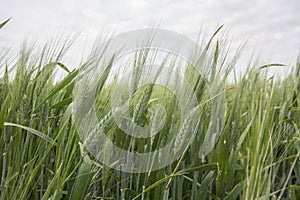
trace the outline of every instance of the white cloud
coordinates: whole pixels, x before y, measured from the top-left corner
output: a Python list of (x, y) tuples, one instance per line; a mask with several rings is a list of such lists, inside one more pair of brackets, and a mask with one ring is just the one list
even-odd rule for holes
[[(35, 0), (25, 1), (10, 0), (1, 3), (0, 12), (0, 21), (12, 16), (11, 22), (0, 32), (0, 47), (18, 46), (26, 36), (38, 37), (42, 42), (54, 36), (58, 32), (82, 32), (84, 42), (87, 34), (90, 34), (89, 40), (90, 44), (94, 40), (97, 34), (104, 30), (116, 28), (118, 32), (155, 25), (159, 24), (161, 28), (167, 28), (195, 37), (202, 25), (211, 33), (217, 25), (224, 24), (228, 27), (233, 27), (234, 47), (243, 42), (249, 35), (253, 35), (250, 41), (249, 48), (261, 49), (261, 57), (270, 57), (271, 60), (286, 62), (294, 60), (298, 53), (300, 46), (300, 5), (300, 1), (296, 0), (270, 0), (262, 1), (254, 0), (250, 1), (242, 0), (227, 0), (223, 1), (211, 0), (188, 0), (184, 1), (176, 0), (155, 0), (151, 1), (141, 0), (129, 0), (125, 1), (119, 0), (112, 1), (108, 0), (91, 0), (87, 1), (71, 0), (64, 1), (60, 0), (46, 1), (39, 1)], [(79, 45), (85, 44), (82, 41)], [(81, 47), (77, 47), (76, 51)]]

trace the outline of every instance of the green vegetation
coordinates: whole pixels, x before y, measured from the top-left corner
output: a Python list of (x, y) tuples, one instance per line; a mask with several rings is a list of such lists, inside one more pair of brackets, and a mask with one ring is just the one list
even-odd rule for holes
[[(72, 71), (61, 63), (61, 59), (68, 49), (70, 43), (64, 43), (60, 48), (51, 45), (45, 46), (38, 56), (23, 47), (16, 61), (7, 64), (5, 54), (0, 54), (0, 69), (5, 71), (0, 77), (0, 165), (1, 181), (0, 185), (1, 199), (145, 199), (292, 199), (300, 199), (300, 163), (299, 159), (300, 149), (300, 58), (296, 64), (293, 71), (283, 79), (270, 78), (264, 73), (267, 68), (275, 65), (250, 67), (244, 76), (233, 82), (228, 82), (228, 75), (235, 60), (223, 62), (222, 56), (226, 50), (222, 48), (222, 41), (216, 41), (215, 46), (210, 41), (204, 50), (205, 58), (201, 64), (211, 68), (211, 80), (219, 79), (224, 82), (226, 95), (226, 113), (218, 142), (215, 148), (206, 156), (199, 156), (199, 149), (203, 140), (203, 136), (207, 131), (211, 110), (204, 108), (206, 112), (201, 112), (201, 118), (195, 137), (190, 146), (180, 157), (170, 165), (162, 169), (147, 173), (126, 173), (109, 168), (96, 161), (83, 146), (72, 119), (72, 99), (74, 84), (81, 66)], [(149, 85), (138, 89), (131, 101), (131, 115), (137, 124), (146, 124), (153, 101), (160, 101), (167, 111), (167, 116), (177, 115), (177, 104), (171, 93), (159, 87)], [(151, 139), (143, 139), (139, 142), (122, 132), (112, 120), (105, 124), (107, 135), (115, 144), (125, 149), (132, 147), (137, 151), (149, 151), (167, 143), (172, 135), (168, 135), (171, 119), (168, 117), (162, 131)], [(111, 88), (116, 87), (115, 82), (99, 87), (99, 95), (96, 102), (98, 117), (102, 118), (110, 112)], [(186, 72), (186, 77), (192, 85), (199, 101), (204, 102), (210, 101), (204, 81), (199, 74)], [(55, 71), (58, 67), (66, 72), (66, 77), (58, 81), (54, 81)], [(223, 76), (216, 70), (218, 66), (222, 66)], [(89, 61), (84, 66), (94, 64)]]

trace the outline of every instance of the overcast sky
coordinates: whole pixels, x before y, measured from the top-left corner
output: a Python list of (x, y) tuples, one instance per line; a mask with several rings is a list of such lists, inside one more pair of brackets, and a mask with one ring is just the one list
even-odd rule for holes
[(54, 0), (50, 1), (34, 0), (21, 1), (13, 0), (1, 1), (0, 8), (0, 20), (3, 21), (12, 16), (12, 20), (0, 32), (0, 48), (18, 48), (23, 40), (29, 38), (43, 42), (51, 39), (60, 32), (68, 33), (81, 33), (79, 40), (81, 40), (76, 47), (76, 52), (83, 50), (83, 40), (90, 44), (95, 40), (96, 36), (104, 30), (115, 30), (117, 33), (134, 29), (154, 26), (158, 24), (160, 28), (165, 28), (180, 32), (194, 39), (196, 39), (201, 27), (205, 28), (211, 33), (218, 25), (225, 24), (225, 27), (230, 28), (234, 43), (234, 47), (244, 42), (249, 35), (250, 37), (248, 44), (248, 53), (255, 49), (259, 53), (261, 57), (269, 59), (271, 62), (294, 63), (300, 49), (300, 0), (266, 0), (262, 1), (254, 0), (178, 0), (147, 0), (88, 0), (84, 1), (74, 0)]

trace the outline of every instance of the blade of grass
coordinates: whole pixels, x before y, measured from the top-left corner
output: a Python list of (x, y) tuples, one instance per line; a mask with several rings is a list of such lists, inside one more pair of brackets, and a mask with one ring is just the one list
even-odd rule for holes
[(45, 99), (44, 97), (44, 101), (43, 99), (40, 104), (35, 108), (35, 111), (43, 105), (46, 101), (50, 99), (56, 94), (72, 82), (77, 75), (78, 74), (78, 70), (74, 70), (76, 71), (71, 72), (68, 76), (55, 86), (55, 87)]
[(51, 138), (41, 132), (29, 127), (23, 126), (18, 124), (6, 122), (5, 121), (4, 126), (11, 126), (20, 128), (25, 130), (35, 135), (52, 144), (52, 145), (56, 145), (55, 141)]
[(8, 19), (2, 23), (0, 25), (0, 29), (4, 26), (9, 22), (11, 18)]

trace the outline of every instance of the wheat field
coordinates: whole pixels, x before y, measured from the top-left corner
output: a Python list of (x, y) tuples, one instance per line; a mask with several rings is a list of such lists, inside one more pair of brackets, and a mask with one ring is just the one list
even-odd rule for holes
[[(226, 60), (226, 49), (223, 41), (214, 37), (223, 30), (219, 29), (209, 40), (203, 42), (203, 59), (202, 66), (211, 68), (209, 74), (212, 82), (217, 80), (222, 82), (226, 98), (224, 121), (219, 129), (219, 137), (213, 149), (205, 155), (200, 155), (200, 149), (209, 127), (209, 119), (215, 117), (206, 103), (211, 102), (204, 80), (200, 75), (187, 68), (184, 77), (191, 85), (201, 108), (195, 129), (189, 129), (188, 125), (181, 129), (177, 121), (180, 117), (178, 102), (172, 93), (164, 88), (150, 84), (136, 89), (130, 101), (129, 114), (133, 121), (142, 126), (148, 123), (153, 107), (153, 102), (158, 102), (166, 110), (166, 118), (159, 133), (149, 138), (137, 139), (124, 133), (110, 115), (112, 111), (110, 104), (113, 98), (112, 89), (127, 90), (127, 85), (114, 81), (107, 82), (110, 65), (102, 67), (106, 69), (99, 80), (95, 105), (98, 117), (109, 139), (116, 145), (126, 150), (130, 149), (137, 152), (147, 152), (165, 145), (174, 137), (179, 140), (186, 139), (172, 135), (171, 129), (187, 132), (195, 133), (194, 138), (174, 162), (160, 169), (144, 173), (135, 173), (125, 172), (111, 168), (99, 162), (85, 147), (85, 143), (93, 143), (94, 136), (87, 135), (85, 140), (79, 137), (73, 117), (74, 95), (76, 95), (76, 81), (82, 68), (96, 63), (89, 59), (80, 66), (65, 66), (61, 61), (72, 42), (63, 42), (57, 45), (47, 44), (37, 53), (33, 53), (31, 49), (24, 46), (12, 62), (5, 52), (0, 52), (0, 68), (3, 72), (0, 77), (0, 142), (1, 150), (0, 165), (1, 181), (0, 185), (1, 199), (150, 199), (216, 199), (300, 199), (300, 92), (300, 60), (294, 64), (292, 71), (283, 78), (269, 77), (265, 72), (270, 68), (283, 67), (279, 64), (260, 65), (258, 61), (249, 63), (246, 73), (233, 81), (229, 81), (229, 74), (232, 74), (238, 55), (230, 60)], [(150, 57), (144, 54), (138, 54), (134, 72), (137, 73), (145, 67), (144, 61)], [(55, 78), (57, 69), (65, 71), (66, 76), (58, 81)], [(177, 83), (176, 88), (181, 89), (181, 82), (175, 78), (169, 80)], [(177, 152), (176, 140), (169, 154)], [(140, 80), (138, 75), (133, 78), (133, 83)], [(159, 121), (151, 125), (158, 126)], [(218, 70), (221, 65), (223, 70)]]

